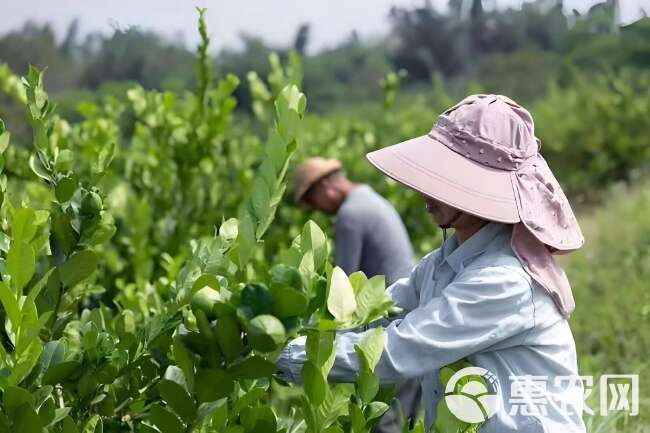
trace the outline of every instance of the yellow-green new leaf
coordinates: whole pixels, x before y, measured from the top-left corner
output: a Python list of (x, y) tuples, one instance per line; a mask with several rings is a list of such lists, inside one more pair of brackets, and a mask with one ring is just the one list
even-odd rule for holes
[(364, 353), (368, 362), (370, 370), (373, 371), (380, 359), (384, 349), (386, 340), (386, 335), (383, 328), (379, 327), (380, 328), (375, 328), (367, 332), (365, 336), (359, 345), (360, 348)]
[(333, 270), (330, 281), (330, 287), (327, 302), (329, 312), (340, 322), (348, 322), (353, 316), (357, 307), (353, 288), (346, 274), (341, 268), (337, 266)]
[(236, 218), (231, 218), (222, 223), (219, 229), (219, 236), (223, 239), (227, 241), (231, 241), (237, 238), (238, 234), (238, 230), (239, 222)]

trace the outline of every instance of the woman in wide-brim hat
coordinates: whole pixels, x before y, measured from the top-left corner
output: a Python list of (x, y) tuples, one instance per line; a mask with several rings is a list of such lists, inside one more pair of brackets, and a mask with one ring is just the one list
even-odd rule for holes
[[(386, 346), (375, 371), (381, 381), (390, 383), (416, 377), (421, 377), (427, 427), (435, 421), (437, 403), (446, 393), (439, 380), (439, 368), (463, 359), (489, 372), (496, 389), (498, 407), (485, 408), (490, 417), (481, 428), (481, 432), (585, 432), (582, 416), (583, 392), (577, 369), (575, 345), (567, 320), (575, 307), (568, 279), (551, 255), (570, 252), (582, 246), (584, 239), (568, 201), (539, 151), (542, 143), (535, 137), (533, 120), (529, 112), (507, 97), (496, 95), (472, 95), (443, 113), (428, 134), (369, 153), (367, 159), (385, 174), (422, 194), (431, 217), (445, 232), (443, 246), (424, 257), (408, 277), (390, 286), (387, 291), (406, 314), (386, 327)], [(337, 335), (336, 357), (329, 378), (334, 381), (353, 381), (358, 369), (358, 360), (353, 346), (363, 338), (363, 333), (350, 332)], [(290, 379), (299, 380), (301, 366), (306, 360), (303, 340), (298, 339), (286, 348), (277, 365)], [(455, 228), (455, 234), (447, 239), (446, 228)]]

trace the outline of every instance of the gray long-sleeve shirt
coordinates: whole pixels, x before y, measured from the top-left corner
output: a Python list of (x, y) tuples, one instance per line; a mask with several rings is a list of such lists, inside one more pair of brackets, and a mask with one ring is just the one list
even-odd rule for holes
[(338, 210), (335, 228), (335, 263), (343, 269), (348, 274), (361, 270), (369, 277), (376, 275), (385, 275), (387, 285), (409, 274), (414, 264), (413, 250), (405, 227), (399, 215), (389, 202), (367, 185), (359, 185), (350, 192)]

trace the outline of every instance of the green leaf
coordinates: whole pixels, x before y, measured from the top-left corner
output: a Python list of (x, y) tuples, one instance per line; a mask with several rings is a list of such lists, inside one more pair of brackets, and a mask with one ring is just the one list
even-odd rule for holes
[(255, 387), (242, 396), (237, 400), (233, 403), (232, 409), (228, 417), (230, 421), (236, 420), (239, 416), (242, 410), (251, 405), (262, 398), (266, 394), (266, 389), (261, 387)]
[(281, 170), (284, 164), (286, 156), (286, 147), (283, 139), (278, 134), (277, 130), (270, 128), (267, 135), (267, 139), (266, 152), (275, 169), (276, 174)]
[(210, 321), (217, 317), (214, 308), (216, 304), (223, 301), (223, 297), (221, 296), (220, 292), (208, 286), (205, 286), (192, 295), (191, 306), (194, 311), (202, 311)]
[[(42, 350), (41, 342), (37, 337), (38, 330), (40, 330), (40, 326), (36, 320), (29, 328), (25, 324), (28, 320), (23, 319), (21, 326), (21, 334), (16, 345), (16, 353), (19, 354), (14, 366), (7, 379), (8, 383), (15, 385), (23, 381), (31, 372), (34, 367), (37, 363)], [(27, 334), (28, 331), (33, 337)], [(26, 329), (27, 331), (23, 334)]]
[(379, 390), (379, 382), (377, 378), (369, 369), (363, 369), (359, 372), (356, 384), (356, 390), (358, 395), (365, 404), (370, 403), (374, 398), (377, 394)]
[(215, 330), (215, 336), (221, 350), (228, 361), (231, 361), (240, 356), (243, 348), (242, 333), (238, 322), (235, 317), (228, 315), (218, 320)]
[(10, 141), (10, 133), (7, 131), (2, 130), (4, 131), (0, 131), (3, 134), (0, 134), (0, 154), (4, 153), (8, 146)]
[[(0, 231), (0, 251), (4, 252), (8, 252), (10, 245), (11, 240), (9, 236), (3, 232)], [(0, 203), (1, 205), (1, 201), (0, 199)]]
[(60, 203), (64, 203), (70, 200), (77, 188), (78, 183), (76, 177), (67, 177), (60, 180), (57, 184), (55, 190), (55, 194), (57, 199)]
[(328, 363), (334, 352), (334, 342), (336, 334), (332, 331), (316, 331), (312, 330), (307, 332), (306, 347), (306, 354), (308, 359), (313, 362), (316, 366), (321, 367)]
[(356, 295), (358, 296), (364, 286), (368, 280), (368, 279), (364, 272), (358, 271), (349, 275), (349, 280), (351, 284)]
[(29, 404), (23, 404), (15, 410), (13, 418), (14, 422), (13, 425), (13, 431), (23, 433), (42, 433), (43, 425), (38, 415)]
[(165, 371), (164, 376), (163, 374), (163, 379), (173, 382), (180, 386), (186, 391), (188, 390), (187, 384), (184, 373), (181, 368), (180, 368), (175, 365), (169, 365)]
[(220, 290), (221, 292), (221, 285), (216, 275), (212, 274), (203, 274), (196, 280), (192, 286), (192, 292), (195, 293), (200, 290), (206, 288), (210, 288), (217, 292), (221, 295)]
[(373, 401), (368, 404), (364, 410), (364, 414), (367, 421), (373, 420), (382, 416), (390, 409), (389, 405), (383, 402), (379, 401)]
[(71, 288), (77, 285), (78, 283), (91, 276), (97, 267), (99, 262), (98, 256), (91, 250), (83, 250), (72, 255), (60, 268), (60, 278), (64, 285)]
[(290, 287), (284, 287), (280, 286), (272, 288), (272, 311), (274, 315), (280, 318), (283, 318), (295, 316), (301, 316), (305, 314), (308, 308), (309, 300), (305, 294)]
[(257, 283), (248, 283), (243, 289), (241, 293), (241, 303), (243, 308), (247, 310), (247, 314), (251, 313), (253, 317), (262, 314), (267, 314), (272, 312), (272, 294), (268, 287), (263, 284)]
[(235, 379), (256, 379), (266, 377), (271, 377), (277, 370), (275, 364), (259, 356), (254, 355), (232, 366), (228, 371)]
[(327, 302), (328, 310), (337, 320), (344, 323), (349, 321), (353, 316), (357, 307), (353, 289), (346, 274), (341, 268), (337, 266), (333, 270), (330, 280), (330, 285)]
[(444, 387), (455, 373), (455, 371), (447, 366), (440, 368), (440, 380), (443, 387)]
[(301, 238), (301, 251), (304, 253), (311, 250), (314, 267), (315, 272), (320, 272), (325, 264), (328, 256), (327, 239), (325, 235), (317, 224), (310, 220), (303, 227)]
[(277, 287), (285, 286), (293, 288), (297, 290), (303, 290), (303, 284), (300, 272), (294, 267), (283, 264), (277, 264), (271, 268), (270, 274), (271, 274), (271, 287), (279, 286)]
[(55, 340), (49, 342), (44, 345), (39, 361), (42, 371), (47, 371), (51, 368), (59, 364), (63, 361), (65, 353), (65, 344), (59, 340)]
[(52, 182), (52, 179), (50, 175), (49, 170), (45, 168), (45, 167), (36, 154), (32, 154), (29, 159), (29, 165), (32, 171), (38, 176), (43, 179), (49, 181), (47, 182)]
[(150, 425), (152, 423), (148, 421), (144, 421), (139, 425), (139, 429), (138, 433), (160, 433), (160, 430)]
[(163, 433), (177, 433), (185, 431), (185, 427), (178, 418), (178, 417), (157, 403), (151, 406), (149, 414), (149, 420)]
[(55, 165), (58, 171), (63, 172), (67, 172), (73, 169), (74, 161), (74, 153), (69, 149), (62, 149), (59, 153), (56, 159)]
[(117, 377), (118, 372), (117, 367), (109, 363), (105, 364), (96, 371), (96, 378), (99, 384), (103, 384), (108, 385), (113, 383)]
[(34, 397), (34, 407), (37, 408), (41, 406), (47, 399), (51, 397), (52, 392), (55, 388), (51, 386), (47, 385), (46, 386), (42, 386), (31, 393)]
[(19, 294), (22, 293), (22, 290), (31, 279), (35, 270), (35, 257), (33, 249), (26, 241), (15, 241), (11, 246), (7, 256), (6, 267), (7, 265), (7, 271), (12, 279), (12, 284), (17, 290)]
[(79, 372), (79, 368), (81, 367), (81, 363), (77, 361), (65, 361), (49, 368), (46, 372), (42, 380), (42, 383), (48, 385), (53, 385), (64, 382), (69, 378)]
[(85, 398), (90, 396), (94, 394), (97, 390), (100, 385), (94, 369), (90, 368), (85, 370), (81, 377), (77, 383), (77, 389), (79, 394), (81, 398)]
[(320, 425), (317, 424), (315, 413), (315, 409), (306, 396), (307, 395), (301, 395), (300, 401), (304, 420), (307, 426), (307, 432), (318, 432), (320, 429)]
[(37, 229), (36, 218), (36, 214), (34, 210), (30, 208), (19, 208), (14, 211), (13, 215), (11, 233), (12, 231), (12, 237), (15, 242), (20, 241), (29, 243), (35, 235)]
[(337, 385), (328, 389), (326, 398), (320, 406), (316, 409), (315, 413), (316, 421), (320, 428), (324, 428), (335, 422), (338, 417), (346, 413), (347, 405), (352, 392), (351, 388), (346, 385)]
[(236, 239), (238, 235), (238, 229), (239, 221), (235, 218), (231, 218), (222, 223), (219, 229), (219, 236), (223, 239), (227, 241), (232, 241)]
[(306, 106), (306, 98), (304, 94), (300, 92), (296, 85), (288, 85), (282, 89), (276, 103), (282, 107), (282, 109), (289, 109), (294, 111), (300, 115), (304, 114)]
[(111, 239), (116, 232), (116, 228), (113, 217), (108, 212), (103, 212), (100, 216), (96, 216), (91, 219), (86, 221), (82, 227), (82, 231), (80, 241), (81, 244), (88, 247), (99, 245)]
[(198, 423), (209, 417), (211, 418), (211, 427), (217, 431), (223, 428), (227, 419), (228, 411), (228, 398), (223, 398), (216, 401), (203, 403), (199, 406), (195, 422)]
[(369, 369), (373, 372), (380, 359), (385, 347), (386, 339), (386, 335), (384, 329), (379, 327), (366, 332), (365, 336), (357, 346), (364, 354), (369, 365)]
[(114, 158), (116, 152), (117, 146), (115, 142), (111, 140), (107, 145), (102, 147), (97, 157), (97, 159), (93, 165), (93, 169), (96, 173), (101, 174), (105, 172), (110, 165)]
[(425, 433), (425, 431), (424, 424), (422, 420), (419, 420), (411, 431), (411, 433)]
[(284, 342), (286, 338), (286, 332), (283, 324), (275, 317), (271, 315), (259, 315), (250, 321), (247, 328), (249, 343), (251, 347), (262, 352), (270, 352), (276, 350), (278, 346)]
[(239, 260), (240, 268), (244, 269), (245, 266), (253, 252), (256, 245), (255, 229), (251, 216), (247, 214), (240, 222), (238, 239), (239, 249)]
[(366, 422), (365, 417), (361, 408), (354, 404), (355, 403), (350, 402), (349, 407), (349, 413), (351, 421), (352, 429), (352, 433), (366, 433)]
[(42, 404), (38, 411), (38, 415), (40, 419), (40, 421), (43, 426), (47, 426), (54, 420), (56, 412), (55, 411), (55, 404), (53, 398), (50, 397)]
[(21, 316), (18, 302), (14, 294), (4, 281), (0, 281), (0, 300), (8, 317), (12, 324), (12, 329), (18, 329), (21, 320)]
[(65, 407), (63, 408), (56, 408), (54, 417), (50, 424), (51, 425), (55, 425), (57, 424), (66, 418), (70, 412), (72, 408), (70, 407)]
[(381, 313), (382, 308), (385, 308), (391, 304), (390, 298), (385, 293), (385, 280), (384, 276), (376, 276), (366, 280), (356, 298), (357, 304), (357, 310), (356, 315), (366, 323), (375, 319), (378, 313)]
[(268, 406), (259, 406), (257, 407), (249, 407), (243, 410), (240, 418), (247, 432), (254, 433), (277, 433), (277, 418), (272, 408)]
[(23, 311), (30, 306), (34, 304), (36, 299), (41, 292), (43, 288), (47, 285), (50, 277), (55, 269), (56, 268), (51, 268), (30, 290), (24, 303), (23, 304)]
[(193, 400), (184, 388), (177, 383), (166, 379), (164, 379), (159, 382), (158, 386), (161, 396), (168, 406), (187, 423), (191, 423), (196, 415), (197, 409)]
[(188, 391), (193, 392), (194, 388), (194, 365), (192, 356), (184, 346), (179, 335), (175, 335), (173, 339), (172, 350), (173, 358), (178, 366), (183, 372), (184, 380)]
[(56, 212), (52, 214), (51, 229), (54, 239), (59, 243), (65, 254), (69, 254), (73, 249), (77, 241), (77, 236), (72, 226), (72, 221), (70, 216), (64, 213)]
[(24, 405), (31, 407), (36, 403), (33, 395), (25, 389), (15, 386), (10, 386), (5, 389), (3, 396), (4, 410), (10, 417), (13, 417), (18, 408)]
[(269, 187), (261, 176), (259, 176), (254, 179), (253, 185), (251, 203), (254, 214), (259, 221), (263, 221), (268, 214), (270, 209), (270, 194)]
[(307, 361), (303, 366), (301, 376), (304, 386), (305, 391), (310, 401), (314, 406), (318, 406), (325, 400), (327, 388), (327, 381), (320, 368), (311, 361)]
[(268, 229), (273, 221), (278, 206), (281, 201), (284, 194), (286, 190), (286, 182), (282, 181), (282, 182), (275, 186), (277, 186), (272, 192), (270, 200), (270, 208), (264, 219), (260, 221), (256, 233), (256, 238), (261, 239)]
[(63, 420), (62, 429), (62, 433), (79, 433), (79, 431), (76, 425), (72, 419), (72, 418), (68, 416)]
[(213, 368), (200, 368), (197, 372), (196, 377), (195, 388), (197, 400), (201, 403), (205, 402), (214, 401), (228, 396), (234, 390), (234, 383), (232, 378), (224, 370)]

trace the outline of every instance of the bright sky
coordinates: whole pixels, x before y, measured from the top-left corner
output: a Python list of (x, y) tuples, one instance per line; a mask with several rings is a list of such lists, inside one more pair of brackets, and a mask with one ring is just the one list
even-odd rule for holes
[[(38, 23), (51, 22), (60, 35), (74, 17), (80, 17), (81, 33), (98, 30), (106, 33), (135, 26), (145, 29), (153, 29), (172, 38), (180, 38), (193, 45), (196, 41), (196, 14), (193, 6), (208, 7), (207, 22), (214, 46), (221, 48), (225, 46), (234, 47), (238, 46), (240, 32), (245, 32), (262, 36), (265, 40), (280, 44), (286, 44), (293, 40), (298, 25), (307, 22), (311, 24), (310, 52), (335, 44), (346, 37), (355, 29), (364, 37), (386, 33), (388, 11), (392, 5), (406, 6), (421, 5), (425, 0), (214, 0), (33, 0), (4, 0), (0, 17), (0, 34), (21, 27), (26, 20), (32, 20)], [(622, 10), (621, 17), (624, 22), (630, 22), (639, 16), (642, 7), (650, 14), (650, 0), (619, 0)], [(583, 13), (598, 0), (564, 0), (565, 8), (569, 11), (574, 8)], [(483, 0), (486, 7), (496, 4), (500, 8), (519, 5), (522, 0)], [(432, 0), (433, 4), (441, 9), (447, 4), (447, 0)]]

